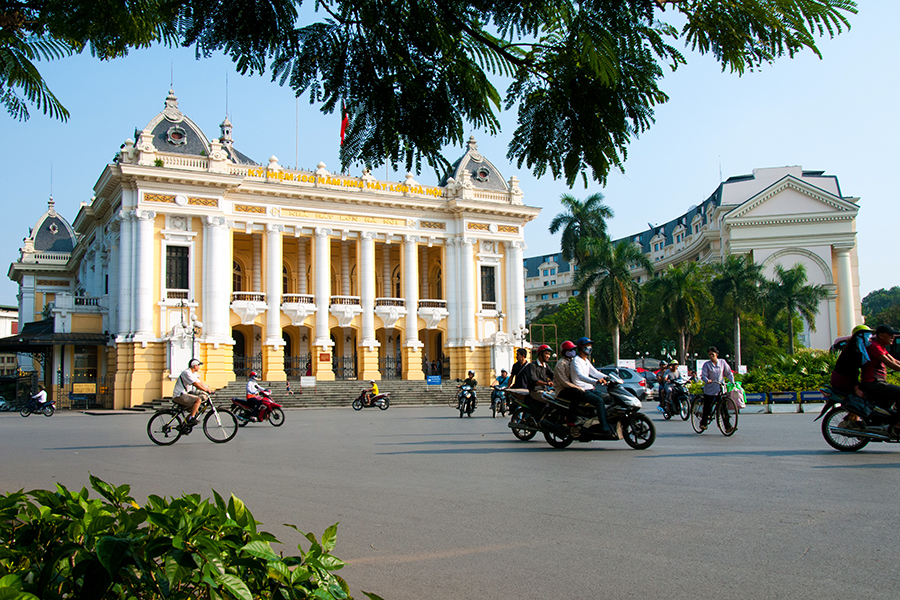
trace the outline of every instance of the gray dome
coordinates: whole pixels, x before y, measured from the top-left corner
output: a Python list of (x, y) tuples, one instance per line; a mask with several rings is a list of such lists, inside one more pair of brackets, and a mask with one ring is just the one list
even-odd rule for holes
[(468, 170), (474, 189), (508, 192), (509, 187), (503, 176), (493, 163), (478, 152), (477, 141), (471, 135), (467, 145), (467, 152), (451, 166), (450, 170), (440, 181), (439, 186), (446, 186), (451, 177), (458, 182), (461, 178), (464, 170)]
[(71, 253), (74, 249), (77, 239), (74, 231), (69, 223), (55, 211), (55, 205), (52, 196), (48, 203), (48, 210), (38, 221), (31, 233), (34, 244), (35, 253), (46, 252)]

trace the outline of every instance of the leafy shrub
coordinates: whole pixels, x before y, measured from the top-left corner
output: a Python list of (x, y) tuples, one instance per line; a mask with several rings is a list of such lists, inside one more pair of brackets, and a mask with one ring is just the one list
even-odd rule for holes
[[(324, 600), (352, 600), (346, 582), (334, 573), (345, 565), (330, 553), (334, 546), (337, 523), (326, 530), (319, 542), (312, 533), (305, 533), (311, 549), (287, 557), (275, 552), (270, 544), (279, 542), (272, 534), (257, 529), (258, 523), (240, 500), (233, 496), (227, 501), (214, 491), (214, 502), (193, 493), (169, 500), (152, 495), (143, 508), (129, 495), (130, 485), (115, 487), (91, 475), (91, 486), (102, 498), (91, 499), (86, 488), (75, 494), (59, 484), (55, 491), (14, 492), (0, 497), (0, 599), (29, 600), (35, 598), (55, 600), (64, 598), (134, 600), (157, 598), (186, 599), (196, 598), (253, 600), (314, 598)], [(381, 600), (377, 595), (363, 592), (371, 600)]]

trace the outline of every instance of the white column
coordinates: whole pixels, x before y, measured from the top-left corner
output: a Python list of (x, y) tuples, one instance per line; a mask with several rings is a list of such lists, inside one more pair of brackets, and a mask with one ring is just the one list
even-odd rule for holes
[(476, 303), (476, 282), (474, 272), (474, 238), (461, 238), (460, 266), (459, 270), (460, 276), (460, 305), (461, 333), (462, 342), (467, 343), (475, 341), (476, 337), (475, 323)]
[(526, 246), (523, 241), (506, 242), (506, 265), (508, 286), (507, 297), (508, 328), (511, 332), (525, 325), (525, 301), (523, 263), (523, 253)]
[(459, 289), (458, 250), (459, 242), (457, 238), (447, 240), (445, 251), (444, 288), (448, 314), (448, 343), (457, 344), (459, 339), (460, 318), (458, 296)]
[(394, 297), (394, 293), (392, 289), (390, 256), (390, 245), (386, 243), (382, 247), (382, 263), (383, 297), (388, 298)]
[(98, 231), (93, 268), (93, 287), (89, 295), (100, 297), (104, 295), (105, 291), (105, 281), (103, 275), (103, 233)]
[(118, 285), (118, 297), (117, 306), (118, 310), (117, 323), (117, 335), (119, 341), (123, 341), (132, 333), (131, 322), (131, 314), (132, 300), (131, 293), (133, 288), (132, 273), (132, 248), (133, 244), (132, 235), (133, 231), (132, 214), (123, 210), (119, 214), (118, 218), (120, 228), (118, 250), (118, 264), (119, 268)]
[(267, 256), (266, 293), (267, 306), (266, 335), (265, 345), (278, 347), (284, 344), (280, 322), (281, 310), (281, 300), (283, 288), (283, 252), (282, 237), (283, 225), (269, 224), (266, 226)]
[(373, 347), (378, 344), (375, 338), (374, 316), (376, 291), (375, 280), (375, 252), (374, 233), (367, 231), (361, 233), (360, 266), (359, 273), (360, 283), (360, 297), (362, 312), (361, 316), (362, 326), (362, 335), (361, 346)]
[(298, 275), (298, 294), (308, 294), (307, 269), (307, 243), (306, 238), (298, 238), (298, 259), (297, 263)]
[(136, 274), (134, 281), (134, 314), (133, 325), (135, 337), (135, 341), (152, 341), (155, 337), (153, 330), (153, 308), (154, 242), (154, 221), (156, 213), (152, 211), (139, 210), (135, 212), (135, 247), (138, 253), (135, 258)]
[(351, 292), (350, 278), (349, 241), (343, 240), (341, 246), (341, 295), (345, 296), (349, 296)]
[(111, 224), (111, 234), (107, 241), (108, 254), (107, 270), (109, 278), (109, 291), (107, 295), (107, 304), (109, 308), (108, 315), (108, 331), (115, 334), (118, 333), (118, 315), (117, 304), (118, 299), (117, 295), (120, 288), (118, 281), (119, 274), (120, 246), (120, 224), (118, 220), (114, 219)]
[(213, 343), (231, 343), (229, 312), (230, 308), (232, 260), (229, 244), (232, 224), (222, 217), (207, 216), (204, 220), (205, 230), (204, 235), (205, 239), (202, 274), (203, 290), (202, 320), (204, 324), (203, 331), (205, 341)]
[(430, 299), (430, 294), (428, 278), (428, 247), (422, 247), (419, 251), (419, 265), (420, 287), (420, 294), (422, 299)]
[(854, 305), (851, 262), (850, 255), (851, 247), (834, 247), (837, 264), (837, 286), (839, 309), (839, 324), (837, 335), (849, 335), (854, 326)]
[(252, 242), (252, 291), (258, 293), (262, 291), (261, 282), (261, 273), (262, 269), (261, 264), (261, 239), (259, 235), (255, 234), (251, 234)]
[(403, 280), (404, 296), (407, 309), (404, 347), (418, 347), (422, 345), (418, 338), (418, 281), (417, 272), (418, 268), (417, 255), (417, 236), (407, 235), (404, 239), (404, 267)]
[(330, 241), (329, 237), (330, 230), (318, 227), (315, 231), (315, 296), (317, 309), (315, 314), (316, 330), (316, 337), (312, 345), (322, 347), (329, 347), (334, 346), (330, 339), (330, 334), (328, 325), (330, 312), (329, 311), (331, 292), (330, 283)]

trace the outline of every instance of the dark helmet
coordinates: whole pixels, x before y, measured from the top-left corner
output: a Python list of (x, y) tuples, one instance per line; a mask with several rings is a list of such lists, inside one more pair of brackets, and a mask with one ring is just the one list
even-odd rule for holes
[(659, 367), (666, 367), (667, 365), (668, 364), (664, 361), (660, 361), (659, 363)]
[(575, 348), (577, 346), (572, 342), (566, 339), (561, 345), (561, 352), (566, 352)]
[(251, 371), (249, 375), (249, 378), (252, 379), (258, 379), (259, 376), (258, 375), (255, 371)]
[(593, 343), (591, 339), (587, 337), (581, 337), (574, 343), (579, 347), (581, 347), (587, 345), (592, 345)]

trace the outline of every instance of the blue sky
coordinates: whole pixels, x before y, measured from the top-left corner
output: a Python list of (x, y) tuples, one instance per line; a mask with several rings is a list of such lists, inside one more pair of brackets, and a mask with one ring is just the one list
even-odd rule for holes
[[(613, 172), (605, 189), (593, 183), (586, 190), (580, 182), (572, 189), (548, 176), (539, 180), (506, 160), (506, 147), (515, 128), (515, 113), (501, 116), (503, 130), (492, 139), (484, 131), (472, 130), (481, 151), (508, 177), (519, 176), (527, 205), (542, 207), (541, 215), (526, 227), (527, 257), (558, 251), (558, 236), (548, 236), (549, 221), (562, 210), (557, 199), (566, 192), (582, 198), (599, 190), (616, 214), (608, 226), (612, 237), (624, 237), (676, 217), (712, 194), (722, 177), (751, 173), (754, 168), (793, 165), (838, 176), (844, 195), (861, 197), (858, 221), (861, 293), (900, 284), (900, 277), (892, 259), (898, 210), (894, 183), (900, 124), (896, 108), (899, 68), (891, 51), (897, 5), (889, 0), (864, 0), (849, 32), (821, 42), (822, 60), (807, 52), (740, 77), (722, 72), (712, 59), (687, 53), (689, 65), (667, 75), (661, 86), (672, 98), (656, 110), (656, 124), (630, 146), (624, 173)], [(159, 48), (131, 53), (127, 58), (101, 63), (85, 55), (39, 65), (48, 83), (73, 116), (61, 124), (33, 111), (31, 120), (22, 124), (0, 114), (0, 160), (5, 172), (0, 198), (7, 233), (0, 242), (0, 256), (7, 264), (17, 259), (23, 238), (45, 210), (51, 187), (57, 209), (72, 222), (81, 203), (90, 201), (94, 184), (121, 144), (162, 109), (171, 81), (182, 108), (213, 139), (226, 112), (226, 89), (236, 148), (261, 163), (276, 154), (282, 164), (310, 169), (322, 160), (330, 170), (339, 170), (339, 114), (324, 115), (302, 98), (297, 103), (291, 90), (270, 82), (268, 77), (241, 77), (224, 56), (196, 61), (192, 50)], [(0, 282), (0, 304), (16, 304), (16, 285), (4, 277)], [(440, 177), (427, 170), (416, 177), (422, 184), (435, 184)], [(446, 148), (445, 155), (451, 162), (463, 153), (462, 148)], [(405, 174), (390, 172), (387, 178), (400, 181)], [(384, 167), (375, 170), (376, 177), (386, 177)]]

